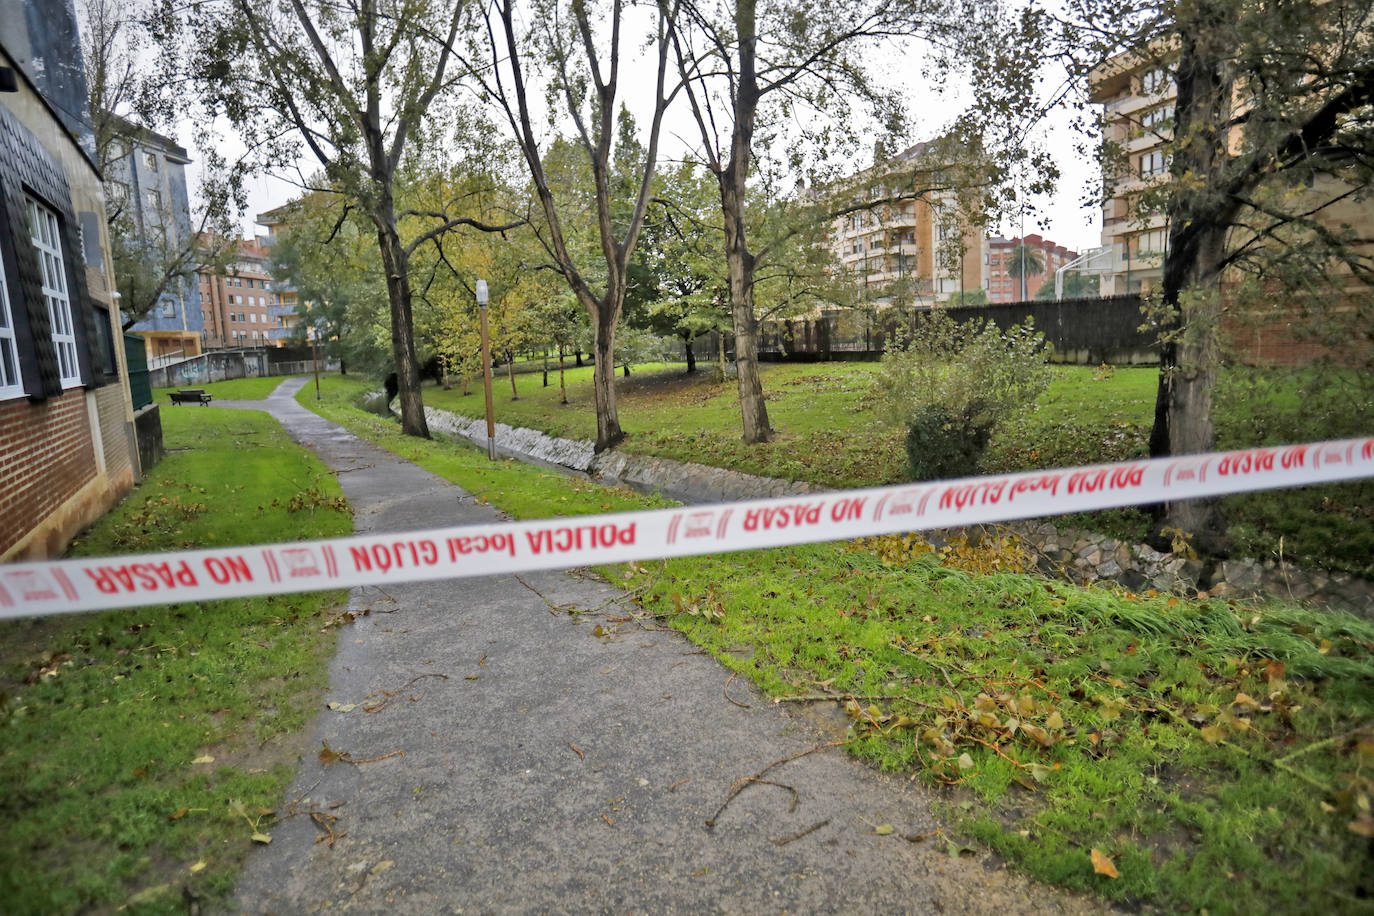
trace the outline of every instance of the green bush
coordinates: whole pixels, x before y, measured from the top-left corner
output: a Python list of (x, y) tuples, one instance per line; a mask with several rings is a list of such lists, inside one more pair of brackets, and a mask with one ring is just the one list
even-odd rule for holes
[(967, 475), (976, 471), (995, 425), (1031, 407), (1049, 385), (1048, 346), (1030, 321), (1003, 331), (989, 320), (957, 324), (946, 315), (934, 314), (918, 323), (909, 338), (897, 340), (886, 353), (874, 380), (872, 395), (879, 412), (896, 425), (905, 426), (908, 463), (914, 479)]
[(980, 459), (986, 449), (991, 433), (991, 424), (978, 422), (973, 418), (982, 411), (976, 405), (959, 410), (938, 404), (923, 406), (909, 421), (905, 443), (909, 474), (913, 480), (928, 480), (966, 476), (976, 473)]

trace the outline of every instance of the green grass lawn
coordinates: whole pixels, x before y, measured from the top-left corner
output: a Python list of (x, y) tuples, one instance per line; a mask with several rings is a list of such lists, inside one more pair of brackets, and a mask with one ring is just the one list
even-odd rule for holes
[[(912, 773), (938, 790), (947, 827), (936, 841), (956, 854), (962, 842), (982, 843), (1036, 877), (1125, 903), (1180, 912), (1366, 912), (1374, 884), (1369, 805), (1374, 786), (1374, 625), (1341, 613), (1070, 586), (1026, 573), (1028, 559), (1011, 543), (930, 549), (915, 537), (884, 539), (652, 562), (610, 571), (619, 583), (639, 590), (640, 620), (603, 622), (612, 638), (652, 619), (672, 625), (779, 702), (832, 703), (848, 712), (847, 750), (885, 769)], [(490, 463), (478, 448), (400, 437), (395, 422), (350, 407), (365, 382), (335, 380), (322, 403), (301, 402), (526, 518), (633, 507), (637, 497), (509, 462)], [(1119, 874), (1115, 879), (1095, 871), (1093, 850)]]
[[(183, 388), (201, 388), (217, 399), (233, 399), (256, 400), (265, 398), (287, 378), (280, 376), (269, 376), (265, 377), (243, 378), (203, 384), (187, 385), (153, 389), (154, 401), (166, 407), (171, 407), (168, 395)], [(174, 405), (177, 407), (190, 405)]]
[[(842, 488), (889, 484), (907, 479), (901, 435), (874, 412), (870, 387), (874, 364), (837, 362), (809, 364), (763, 364), (761, 376), (776, 437), (764, 445), (746, 446), (741, 441), (735, 381), (715, 382), (707, 369), (688, 376), (677, 366), (656, 371), (649, 366), (617, 380), (617, 403), (627, 451)], [(1156, 369), (1055, 366), (1052, 382), (1035, 409), (996, 428), (980, 470), (991, 473), (1127, 460), (1147, 456), (1158, 375)], [(1365, 482), (1229, 497), (1223, 502), (1238, 555), (1283, 559), (1374, 578), (1374, 483)], [(1291, 415), (1297, 407), (1297, 376), (1267, 372), (1264, 385), (1223, 390), (1219, 399), (1218, 430), (1222, 449), (1295, 441), (1294, 437), (1322, 438), (1361, 434), (1330, 415), (1277, 431), (1255, 420), (1262, 407)], [(517, 376), (518, 400), (511, 400), (508, 382), (495, 379), (495, 413), (499, 421), (568, 438), (595, 438), (590, 367), (566, 371), (568, 405), (561, 404), (557, 373), (550, 374), (550, 387), (541, 387), (539, 376)], [(1139, 542), (1151, 535), (1148, 515), (1135, 509), (1067, 518), (1064, 523)], [(483, 414), (480, 384), (466, 397), (459, 389), (424, 388), (425, 403), (470, 416)]]
[[(210, 904), (227, 896), (256, 829), (268, 835), (299, 756), (298, 737), (322, 698), (334, 638), (327, 613), (345, 594), (337, 591), (124, 610), (0, 624), (0, 811), (5, 838), (0, 847), (0, 908), (7, 913), (141, 912), (186, 913), (183, 886)], [(351, 516), (334, 479), (313, 456), (291, 443), (274, 419), (262, 414), (209, 407), (161, 412), (168, 455), (133, 493), (72, 546), (74, 555), (98, 555), (335, 536), (351, 532)]]

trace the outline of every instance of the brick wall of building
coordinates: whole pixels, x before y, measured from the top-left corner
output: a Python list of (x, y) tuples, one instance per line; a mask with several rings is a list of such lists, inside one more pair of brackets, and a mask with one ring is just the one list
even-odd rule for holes
[(21, 398), (0, 403), (0, 555), (9, 550), (41, 520), (50, 515), (95, 478), (97, 471), (84, 390), (74, 389), (61, 396), (36, 404)]
[(93, 394), (97, 404), (106, 474), (114, 481), (133, 473), (133, 457), (130, 450), (125, 418), (121, 407), (123, 392), (115, 385), (95, 390)]

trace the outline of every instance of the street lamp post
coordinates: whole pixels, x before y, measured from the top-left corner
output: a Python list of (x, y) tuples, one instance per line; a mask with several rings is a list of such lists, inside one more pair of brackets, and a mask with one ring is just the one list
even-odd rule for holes
[(487, 282), (480, 279), (476, 283), (476, 296), (479, 308), (480, 318), (481, 357), (483, 372), (487, 432), (488, 436), (488, 456), (490, 460), (496, 460), (497, 456), (495, 440), (494, 415), (487, 308), (489, 296)]

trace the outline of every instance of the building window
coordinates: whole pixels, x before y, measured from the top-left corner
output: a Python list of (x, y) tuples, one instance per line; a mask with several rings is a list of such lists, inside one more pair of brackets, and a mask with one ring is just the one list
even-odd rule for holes
[(143, 154), (144, 165), (148, 171), (154, 172), (158, 172), (158, 159), (155, 153), (146, 150)]
[(1142, 90), (1146, 93), (1154, 93), (1163, 92), (1171, 84), (1171, 76), (1165, 68), (1156, 68), (1143, 73), (1141, 80)]
[(1146, 178), (1161, 174), (1169, 168), (1168, 158), (1162, 149), (1156, 149), (1142, 154), (1139, 159), (1139, 177)]
[(1153, 109), (1145, 113), (1141, 119), (1141, 124), (1144, 128), (1157, 131), (1162, 128), (1168, 128), (1172, 126), (1174, 118), (1174, 105), (1165, 105)]
[(5, 279), (3, 259), (0, 259), (0, 398), (7, 398), (23, 394), (19, 373), (17, 345)]
[(251, 323), (257, 323), (257, 313), (250, 313), (249, 318)]
[(27, 200), (31, 239), (38, 251), (42, 269), (42, 292), (48, 311), (53, 341), (57, 356), (61, 383), (64, 388), (80, 385), (74, 329), (57, 218), (49, 209), (30, 198)]

